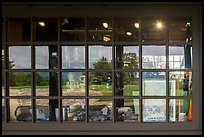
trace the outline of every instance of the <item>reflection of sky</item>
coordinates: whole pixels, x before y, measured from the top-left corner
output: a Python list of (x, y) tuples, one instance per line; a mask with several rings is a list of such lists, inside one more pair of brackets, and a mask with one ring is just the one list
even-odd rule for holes
[(124, 49), (124, 53), (136, 53), (138, 57), (139, 51), (139, 47), (137, 46), (125, 46)]
[(49, 63), (48, 65), (49, 61), (49, 55), (48, 46), (36, 46), (35, 51), (36, 49), (36, 57), (35, 55), (36, 63), (36, 69), (48, 69), (49, 67)]
[(9, 47), (9, 61), (14, 61), (15, 67), (14, 65), (14, 69), (30, 69), (31, 67), (31, 46), (13, 46)]

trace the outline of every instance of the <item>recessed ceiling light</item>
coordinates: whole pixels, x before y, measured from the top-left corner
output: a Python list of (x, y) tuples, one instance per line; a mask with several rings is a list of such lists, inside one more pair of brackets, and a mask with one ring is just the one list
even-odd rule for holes
[(45, 25), (45, 23), (43, 22), (38, 22), (40, 26), (44, 27)]

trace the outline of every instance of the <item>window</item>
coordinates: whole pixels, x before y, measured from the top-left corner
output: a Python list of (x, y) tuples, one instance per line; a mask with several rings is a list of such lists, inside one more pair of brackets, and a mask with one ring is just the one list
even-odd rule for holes
[[(55, 15), (59, 12), (50, 17), (34, 16), (23, 18), (16, 17), (12, 18), (5, 16), (2, 21), (3, 34), (7, 34), (3, 43), (2, 50), (2, 63), (3, 61), (2, 76), (2, 121), (5, 130), (10, 130), (9, 125), (14, 128), (17, 124), (22, 124), (27, 130), (26, 125), (33, 127), (32, 131), (44, 131), (38, 127), (44, 127), (44, 124), (51, 124), (56, 131), (90, 130), (89, 131), (97, 130), (100, 131), (113, 130), (117, 131), (122, 130), (128, 131), (155, 130), (164, 130), (168, 131), (172, 125), (172, 130), (190, 130), (190, 125), (194, 124), (193, 131), (197, 128), (196, 124), (199, 108), (195, 107), (200, 101), (195, 94), (200, 94), (197, 86), (202, 86), (195, 82), (195, 76), (199, 74), (194, 70), (197, 63), (194, 58), (199, 59), (195, 54), (199, 48), (196, 44), (195, 40), (199, 40), (198, 36), (192, 33), (198, 30), (196, 26), (198, 21), (191, 16), (187, 18), (183, 18), (183, 14), (177, 17), (168, 16), (156, 17), (152, 15), (145, 16), (136, 12), (131, 16), (125, 15), (117, 16), (113, 14), (105, 16), (90, 15), (78, 16), (70, 13)], [(18, 127), (21, 131), (25, 130)], [(16, 30), (19, 34), (15, 34)]]

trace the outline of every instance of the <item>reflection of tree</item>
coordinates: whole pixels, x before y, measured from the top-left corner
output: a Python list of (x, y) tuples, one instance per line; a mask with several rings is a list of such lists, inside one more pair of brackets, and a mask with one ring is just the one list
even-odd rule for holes
[(138, 63), (139, 65), (139, 58), (136, 53), (134, 53), (128, 52), (130, 53), (125, 53), (123, 54), (124, 68), (130, 69), (134, 69), (139, 67)]
[[(102, 84), (107, 83), (111, 84), (112, 80), (112, 76), (111, 72), (96, 72), (98, 71), (92, 73), (94, 74), (91, 76), (91, 82), (94, 82), (96, 84)], [(112, 67), (111, 62), (107, 62), (109, 61), (104, 57), (103, 56), (100, 60), (93, 64), (94, 68), (97, 69), (101, 69), (99, 70), (104, 69), (111, 69)]]

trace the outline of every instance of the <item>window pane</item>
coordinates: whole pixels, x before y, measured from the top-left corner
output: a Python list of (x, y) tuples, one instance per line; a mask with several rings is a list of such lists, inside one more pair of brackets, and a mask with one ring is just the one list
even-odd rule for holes
[(117, 119), (116, 119), (117, 121), (130, 122), (139, 122), (139, 99), (116, 99), (116, 111)]
[(143, 72), (142, 75), (142, 95), (145, 96), (166, 96), (166, 73), (164, 72)]
[(57, 69), (58, 67), (58, 49), (57, 45), (50, 45), (48, 46), (35, 46), (35, 55), (36, 53), (35, 57), (36, 63), (36, 69)]
[(192, 119), (192, 99), (170, 99), (169, 104), (169, 120), (170, 122), (181, 121), (191, 121)]
[(116, 72), (115, 75), (115, 82), (116, 80), (115, 87), (115, 95), (118, 96), (139, 96), (139, 72)]
[(165, 39), (165, 22), (162, 20), (155, 19), (151, 19), (147, 18), (149, 19), (142, 19), (141, 22), (141, 31), (142, 35), (141, 33), (142, 42), (155, 41), (156, 41), (160, 42), (165, 41), (166, 37)]
[(188, 42), (192, 41), (192, 24), (190, 19), (179, 18), (175, 19), (177, 18), (172, 18), (168, 20), (169, 28), (169, 42)]
[(166, 47), (163, 45), (143, 45), (142, 48), (142, 68), (145, 69), (165, 69), (166, 67)]
[(37, 18), (39, 19), (35, 19), (34, 28), (35, 33), (34, 36), (34, 40), (37, 41), (57, 41), (58, 39), (58, 20), (55, 18)]
[(89, 72), (89, 95), (92, 96), (112, 96), (112, 73), (110, 72)]
[(59, 120), (58, 101), (57, 99), (36, 99), (36, 121), (39, 122), (54, 121)]
[(112, 46), (95, 45), (93, 46), (89, 46), (89, 69), (111, 69), (112, 67)]
[(62, 96), (85, 96), (85, 72), (62, 72)]
[(115, 55), (116, 61), (115, 65), (117, 69), (138, 69), (139, 67), (139, 46), (131, 46), (117, 45), (115, 49), (115, 53), (116, 53)]
[(5, 115), (6, 111), (5, 113), (6, 110), (5, 105), (5, 101), (6, 100), (2, 99), (2, 121), (5, 121)]
[(5, 22), (3, 17), (2, 19), (2, 42), (4, 42), (5, 35), (3, 34), (5, 34), (4, 31), (4, 24)]
[(31, 37), (31, 23), (30, 18), (11, 18), (7, 20), (7, 41), (10, 42), (26, 42), (30, 41)]
[(36, 96), (49, 96), (50, 87), (49, 89), (50, 82), (50, 79), (49, 72), (36, 72), (35, 74), (36, 90)]
[(4, 85), (4, 81), (5, 71), (4, 73), (5, 69), (4, 62), (5, 64), (4, 60), (5, 56), (4, 58), (4, 47), (2, 45), (2, 95), (3, 97), (5, 93), (4, 92), (4, 88), (5, 90)]
[(89, 121), (92, 122), (101, 122), (112, 121), (112, 100), (110, 99), (100, 98), (102, 99), (89, 99)]
[(85, 99), (64, 99), (62, 100), (63, 112), (62, 110), (63, 114), (63, 121), (79, 122), (85, 121), (86, 120), (85, 105)]
[(85, 69), (85, 46), (62, 46), (62, 69)]
[(62, 36), (62, 41), (85, 41), (85, 19), (83, 18), (61, 18), (61, 25), (60, 23), (62, 30), (62, 34), (61, 32)]
[(173, 72), (169, 72), (169, 95), (172, 96), (191, 96), (192, 94), (192, 72), (187, 71), (183, 72), (185, 71), (177, 71)]
[(178, 69), (191, 68), (192, 64), (192, 46), (190, 45), (183, 45), (185, 46), (180, 45), (177, 45), (173, 46), (169, 46), (169, 58), (171, 58), (171, 60), (169, 60), (169, 68), (172, 69)]
[(136, 18), (130, 18), (125, 17), (121, 18), (115, 18), (115, 41), (138, 41), (139, 37), (139, 20)]
[(143, 122), (165, 122), (166, 120), (166, 100), (164, 99), (143, 99)]
[(30, 69), (31, 67), (31, 46), (9, 46), (9, 69)]
[(31, 122), (32, 120), (32, 113), (31, 100), (29, 99), (10, 99), (9, 101), (10, 105), (9, 110), (10, 108), (10, 121), (13, 122), (22, 122), (27, 121)]
[(9, 72), (9, 96), (31, 96), (31, 73), (29, 72)]
[(97, 42), (102, 41), (108, 42), (112, 40), (112, 23), (111, 18), (89, 18), (88, 23), (88, 41), (93, 41)]

